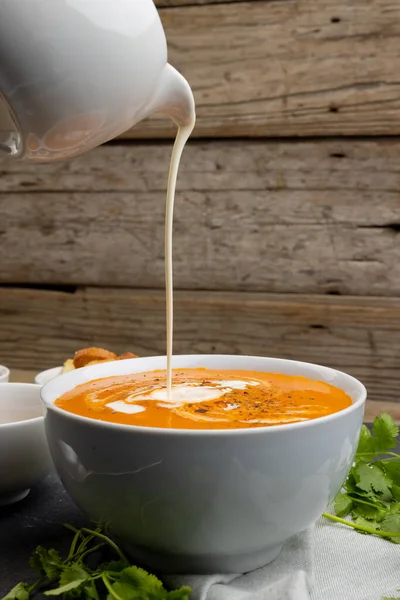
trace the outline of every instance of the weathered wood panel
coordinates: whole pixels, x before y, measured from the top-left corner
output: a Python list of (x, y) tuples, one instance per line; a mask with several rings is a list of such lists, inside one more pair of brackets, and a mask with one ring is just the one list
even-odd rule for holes
[[(192, 143), (185, 153), (179, 180), (174, 234), (176, 287), (183, 289), (236, 289), (284, 292), (400, 295), (400, 159), (400, 142), (383, 140), (357, 142), (332, 140), (315, 142), (244, 142)], [(72, 162), (37, 167), (20, 163), (3, 163), (0, 172), (0, 281), (16, 283), (47, 283), (159, 288), (164, 287), (163, 258), (165, 188), (170, 145), (143, 144), (134, 146), (108, 145)]]
[[(370, 390), (371, 400), (400, 401), (400, 299), (253, 294), (237, 293), (178, 292), (176, 296), (175, 319), (175, 353), (221, 353), (270, 355), (322, 363), (348, 371), (363, 380)], [(164, 296), (163, 292), (104, 289), (80, 289), (73, 293), (24, 289), (0, 288), (0, 362), (17, 368), (40, 369), (59, 364), (77, 349), (89, 345), (100, 345), (119, 352), (131, 350), (141, 355), (165, 354), (165, 315)]]
[[(212, 4), (220, 4), (221, 0), (155, 0), (155, 3), (158, 8), (176, 7)], [(243, 2), (243, 0), (222, 0), (222, 2), (226, 3), (233, 2)]]
[(364, 419), (366, 423), (372, 423), (375, 417), (385, 412), (391, 415), (397, 423), (400, 423), (400, 403), (380, 401), (374, 401), (368, 399), (366, 404), (365, 415)]
[[(250, 2), (216, 4), (196, 6), (197, 2), (187, 2), (188, 6), (161, 9), (160, 14), (164, 25), (169, 46), (169, 59), (186, 77), (194, 90), (197, 106), (198, 122), (194, 136), (313, 136), (367, 134), (398, 134), (400, 130), (400, 99), (398, 75), (400, 68), (400, 6), (397, 0), (255, 0)], [(127, 136), (146, 137), (172, 136), (175, 129), (164, 119), (153, 119), (133, 129)]]

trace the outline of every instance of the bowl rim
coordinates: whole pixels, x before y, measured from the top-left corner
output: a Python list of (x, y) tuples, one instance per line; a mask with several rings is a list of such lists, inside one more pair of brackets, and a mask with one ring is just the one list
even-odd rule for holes
[(46, 374), (50, 374), (51, 372), (55, 372), (55, 377), (57, 377), (57, 373), (62, 374), (62, 365), (57, 366), (49, 368), (41, 371), (35, 374), (34, 379), (34, 383), (42, 386), (46, 384), (48, 381), (46, 381), (43, 383), (40, 382), (39, 379), (46, 376)]
[[(8, 427), (25, 427), (32, 424), (36, 424), (44, 420), (44, 415), (38, 416), (16, 421), (11, 421), (4, 423), (0, 423), (0, 430), (4, 429)], [(18, 387), (21, 388), (36, 388), (39, 392), (39, 400), (41, 400), (40, 389), (42, 388), (39, 384), (31, 382), (0, 382), (0, 394), (2, 389), (13, 387), (14, 389)]]
[[(10, 368), (3, 364), (0, 364), (0, 377), (6, 377), (6, 378), (10, 376)], [(0, 383), (7, 383), (7, 381), (0, 381)]]
[[(196, 358), (227, 359), (234, 357), (244, 359), (262, 359), (266, 361), (277, 361), (302, 367), (316, 367), (328, 372), (344, 376), (358, 388), (357, 397), (350, 406), (331, 414), (325, 416), (298, 422), (263, 427), (228, 429), (184, 429), (153, 427), (116, 423), (94, 419), (69, 412), (54, 405), (55, 400), (50, 400), (45, 397), (48, 388), (55, 385), (54, 379), (42, 386), (40, 392), (40, 397), (47, 410), (52, 411), (76, 423), (85, 423), (97, 428), (128, 432), (136, 434), (189, 437), (211, 437), (254, 436), (267, 434), (272, 435), (283, 430), (287, 432), (316, 426), (343, 418), (364, 407), (367, 396), (367, 391), (364, 385), (356, 378), (342, 371), (314, 363), (278, 358), (246, 355), (208, 354), (195, 354), (191, 355), (174, 355), (174, 359), (192, 359)], [(164, 355), (131, 359), (123, 362), (136, 362), (145, 359), (167, 359)], [(98, 364), (78, 369), (82, 372), (98, 371), (102, 364)], [(57, 379), (66, 378), (76, 371), (61, 374)], [(93, 380), (114, 376), (109, 374), (103, 377), (94, 377)], [(147, 369), (135, 372), (146, 372)]]

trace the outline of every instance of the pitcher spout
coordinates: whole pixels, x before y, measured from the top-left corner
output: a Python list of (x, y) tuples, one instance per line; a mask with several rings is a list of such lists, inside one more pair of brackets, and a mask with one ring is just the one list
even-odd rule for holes
[(155, 93), (146, 111), (148, 116), (154, 113), (158, 113), (168, 116), (175, 122), (178, 127), (193, 126), (195, 119), (195, 103), (192, 91), (186, 79), (173, 67), (167, 63), (162, 73)]

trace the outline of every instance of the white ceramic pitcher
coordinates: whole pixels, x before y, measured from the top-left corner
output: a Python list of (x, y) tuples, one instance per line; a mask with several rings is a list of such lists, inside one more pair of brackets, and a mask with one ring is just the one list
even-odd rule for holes
[(153, 0), (0, 0), (0, 154), (33, 161), (49, 161), (68, 158), (82, 153), (126, 131), (143, 118), (154, 112), (166, 113), (179, 125), (188, 123), (194, 114), (194, 99), (188, 83), (167, 61), (167, 48), (163, 29)]

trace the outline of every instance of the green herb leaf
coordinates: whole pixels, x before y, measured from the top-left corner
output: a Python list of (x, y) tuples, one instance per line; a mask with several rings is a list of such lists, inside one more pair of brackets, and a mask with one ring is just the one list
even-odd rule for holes
[(119, 572), (123, 571), (126, 567), (126, 564), (121, 560), (114, 560), (116, 561), (112, 561), (105, 563), (101, 564), (99, 568), (102, 570), (112, 572)]
[(376, 440), (372, 436), (369, 430), (366, 425), (362, 425), (357, 451), (357, 455), (360, 454), (365, 454), (369, 453), (374, 454), (376, 450)]
[[(349, 495), (353, 498), (357, 498), (364, 499), (369, 501), (371, 496), (370, 492), (363, 491), (362, 489), (358, 487), (355, 478), (354, 473), (356, 467), (352, 467), (347, 480), (343, 487)], [(357, 464), (362, 463), (359, 460)]]
[(397, 437), (399, 433), (399, 429), (390, 415), (386, 413), (382, 413), (379, 417), (375, 418), (373, 425), (372, 432), (377, 441), (377, 446), (381, 454), (391, 449), (396, 447), (397, 443)]
[(86, 600), (99, 600), (99, 596), (97, 592), (95, 581), (90, 581), (89, 583), (85, 583), (85, 584), (81, 589), (81, 596)]
[(334, 501), (334, 506), (335, 514), (340, 517), (343, 517), (349, 514), (353, 506), (353, 501), (351, 497), (344, 493), (339, 493), (336, 497)]
[(158, 598), (165, 598), (166, 593), (160, 580), (153, 575), (148, 574), (145, 570), (134, 566), (131, 566), (120, 572), (119, 581), (113, 585), (113, 590), (124, 600), (150, 600)]
[(168, 593), (161, 583), (154, 575), (151, 575), (144, 570), (140, 568), (132, 566), (127, 568), (120, 572), (118, 579), (115, 583), (111, 584), (106, 573), (105, 578), (105, 582), (110, 593), (109, 600), (189, 600), (190, 588), (185, 587)]
[(30, 595), (28, 585), (24, 583), (18, 583), (7, 595), (2, 598), (2, 600), (28, 600)]
[[(379, 527), (378, 524), (370, 521), (361, 516), (359, 516), (354, 518), (354, 523), (363, 527), (367, 527), (376, 531), (378, 531)], [(365, 532), (359, 532), (361, 533), (368, 534)]]
[(30, 560), (31, 567), (38, 571), (42, 577), (45, 576), (50, 580), (54, 580), (58, 578), (63, 568), (63, 562), (57, 552), (53, 549), (47, 550), (39, 545), (34, 552)]
[[(381, 530), (396, 533), (400, 533), (400, 514), (389, 514), (384, 519), (381, 524)], [(389, 538), (393, 543), (400, 544), (400, 537), (392, 537), (394, 538)]]
[(396, 501), (395, 501), (390, 504), (388, 509), (391, 514), (400, 514), (400, 502)]
[(73, 565), (65, 567), (61, 575), (60, 580), (60, 585), (65, 585), (78, 580), (85, 581), (89, 579), (90, 575), (84, 568), (78, 565)]
[(144, 569), (134, 566), (126, 568), (121, 572), (121, 582), (127, 581), (126, 582), (136, 585), (138, 587), (146, 587), (147, 590), (157, 591), (163, 588), (161, 581), (153, 575), (148, 574)]
[(384, 470), (387, 475), (391, 477), (392, 481), (398, 486), (400, 486), (400, 460), (393, 460), (389, 461), (378, 461), (374, 463)]
[(392, 494), (394, 498), (396, 501), (400, 501), (400, 486), (393, 484), (392, 487)]
[(353, 519), (360, 517), (370, 522), (373, 521), (379, 523), (384, 520), (387, 514), (387, 509), (381, 508), (377, 503), (375, 506), (371, 506), (359, 503), (353, 508), (352, 515)]
[[(149, 596), (142, 591), (133, 586), (129, 583), (125, 583), (118, 581), (110, 586), (110, 595), (109, 597), (113, 600), (149, 600)], [(165, 594), (163, 597), (158, 596), (164, 600)]]
[(373, 496), (376, 494), (381, 494), (387, 496), (391, 495), (390, 489), (392, 485), (392, 479), (383, 472), (378, 466), (373, 463), (366, 463), (362, 462), (357, 464), (353, 471), (356, 483), (358, 488), (368, 493), (368, 495)]
[(166, 598), (169, 600), (189, 600), (189, 596), (192, 590), (188, 587), (183, 587), (177, 590), (171, 591), (168, 593)]
[(81, 580), (77, 579), (79, 580), (72, 581), (63, 585), (58, 587), (58, 588), (48, 590), (44, 592), (44, 595), (49, 596), (56, 596), (64, 594), (73, 590), (75, 590), (81, 586), (86, 580), (85, 579)]

